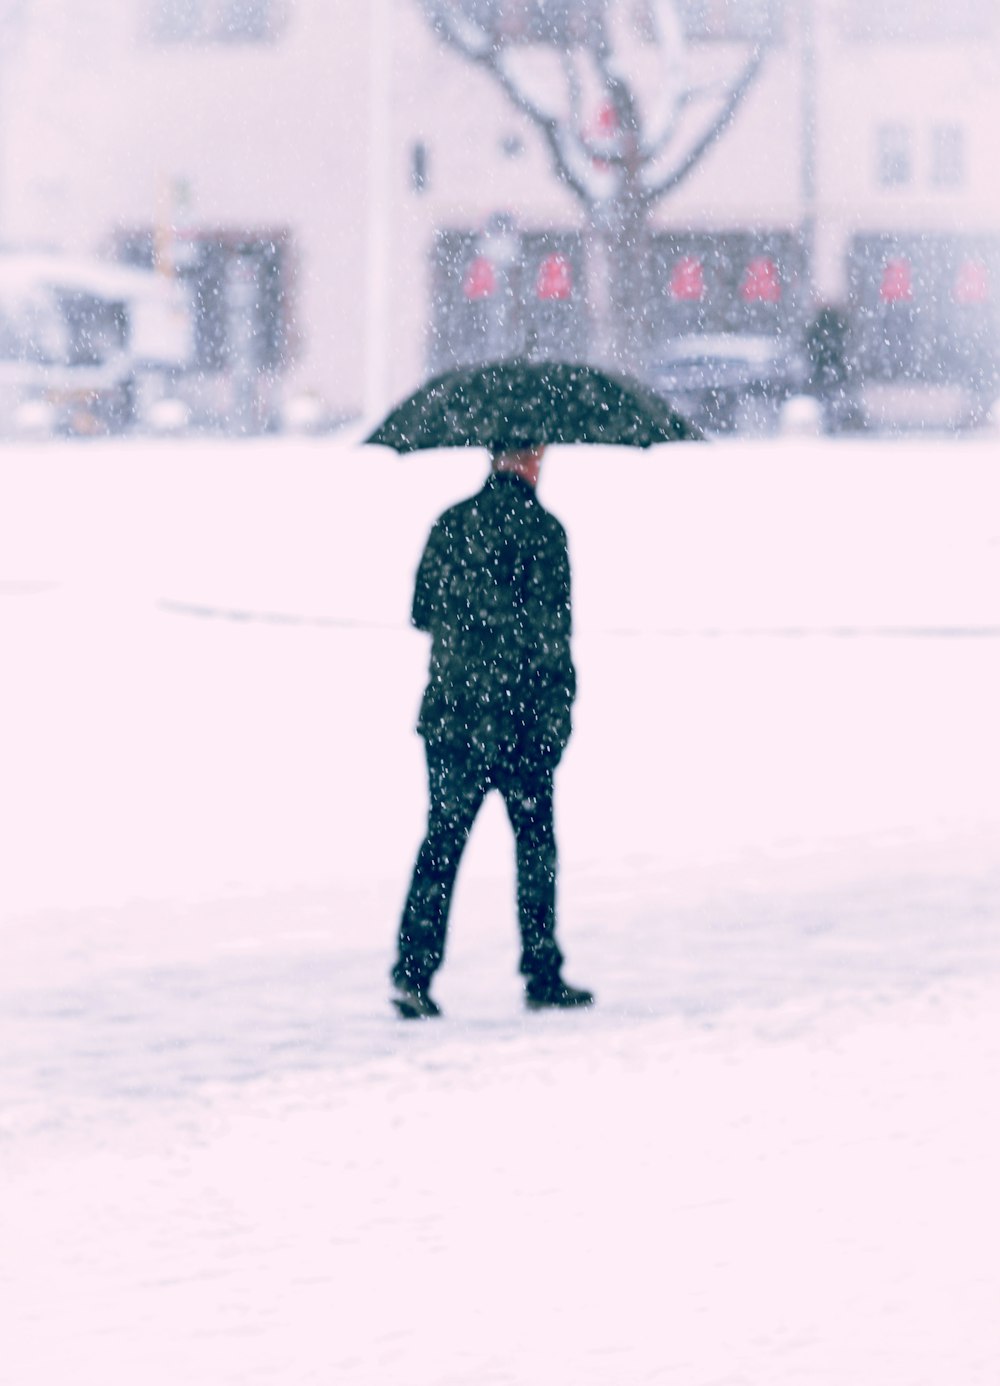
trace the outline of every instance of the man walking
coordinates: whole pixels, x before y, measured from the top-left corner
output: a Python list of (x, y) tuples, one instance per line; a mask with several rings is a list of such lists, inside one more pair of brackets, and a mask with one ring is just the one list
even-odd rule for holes
[(441, 1013), (430, 995), (430, 983), (443, 958), (451, 896), (462, 853), (485, 794), (494, 787), (502, 794), (515, 836), (522, 975), (529, 1009), (591, 1005), (594, 995), (562, 981), (563, 958), (555, 938), (557, 856), (553, 820), (553, 774), (569, 738), (576, 683), (570, 651), (570, 571), (565, 530), (535, 496), (544, 447), (495, 450), (489, 479), (478, 494), (446, 511), (433, 527), (418, 570), (412, 609), (413, 625), (432, 634), (430, 674), (417, 725), (426, 747), (430, 798), (427, 835), (420, 847), (400, 927), (397, 959), (392, 970), (393, 1004), (404, 1018), (425, 1018)]

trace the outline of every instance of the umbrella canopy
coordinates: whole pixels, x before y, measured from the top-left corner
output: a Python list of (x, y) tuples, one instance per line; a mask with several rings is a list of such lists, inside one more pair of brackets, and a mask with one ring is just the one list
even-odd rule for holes
[(531, 362), (517, 359), (450, 371), (431, 380), (393, 410), (365, 442), (391, 447), (400, 453), (446, 447), (524, 448), (542, 444), (597, 444), (648, 447), (652, 444), (703, 437), (698, 429), (670, 408), (666, 401), (631, 378), (613, 375), (587, 365), (547, 361)]

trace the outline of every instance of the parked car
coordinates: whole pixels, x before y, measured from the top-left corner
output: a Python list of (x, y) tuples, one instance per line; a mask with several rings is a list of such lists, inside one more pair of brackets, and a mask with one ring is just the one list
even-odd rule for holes
[(729, 333), (683, 335), (663, 343), (647, 373), (648, 382), (679, 411), (707, 432), (742, 432), (766, 434), (777, 431), (782, 403), (808, 386), (809, 368), (799, 345), (784, 337)]
[(20, 433), (85, 435), (117, 432), (134, 422), (140, 396), (149, 395), (149, 385), (185, 368), (191, 362), (193, 323), (190, 307), (180, 286), (153, 272), (88, 259), (58, 255), (0, 254), (0, 436)]

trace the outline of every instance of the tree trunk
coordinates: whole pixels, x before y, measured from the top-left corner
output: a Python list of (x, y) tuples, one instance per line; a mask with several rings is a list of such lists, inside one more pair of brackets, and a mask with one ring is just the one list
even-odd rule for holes
[(593, 207), (585, 234), (586, 264), (586, 293), (590, 330), (590, 357), (593, 363), (609, 370), (640, 374), (646, 362), (649, 330), (648, 292), (650, 236), (647, 213), (630, 199), (619, 199), (614, 204)]

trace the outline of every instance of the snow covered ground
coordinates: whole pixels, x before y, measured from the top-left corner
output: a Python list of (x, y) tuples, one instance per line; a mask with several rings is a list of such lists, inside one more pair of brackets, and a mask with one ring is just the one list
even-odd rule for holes
[(44, 446), (7, 451), (0, 460), (0, 842), (0, 1381), (6, 1386), (340, 1386), (628, 1386), (646, 1381), (681, 1386), (995, 1386), (1000, 1365), (1000, 1132), (994, 1098), (1000, 1061), (1000, 486), (995, 439), (840, 443), (792, 438), (651, 452), (553, 451), (540, 496), (567, 523), (574, 565), (580, 695), (574, 740), (559, 774), (560, 900), (567, 975), (599, 992), (593, 1014), (527, 1017), (519, 1005), (510, 839), (499, 803), (487, 802), (459, 878), (439, 1023), (405, 1027), (387, 1011), (386, 969), (425, 805), (421, 748), (412, 732), (427, 646), (405, 623), (413, 571), (431, 518), (480, 481), (481, 456), (390, 457), (332, 441)]

